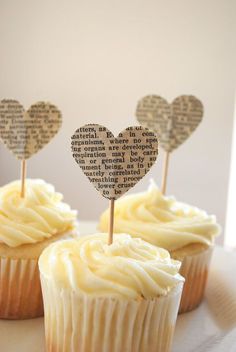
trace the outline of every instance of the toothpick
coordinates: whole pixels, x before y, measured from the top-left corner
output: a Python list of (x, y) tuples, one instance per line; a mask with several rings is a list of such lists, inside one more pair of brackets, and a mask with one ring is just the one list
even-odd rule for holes
[(171, 153), (167, 152), (165, 154), (163, 170), (162, 179), (162, 183), (161, 190), (163, 195), (165, 195), (166, 191), (167, 181), (168, 170), (169, 160), (169, 154)]
[(114, 205), (115, 201), (114, 199), (110, 199), (110, 209), (109, 226), (109, 234), (108, 243), (110, 246), (113, 242), (113, 235), (114, 219)]
[(21, 197), (24, 198), (25, 194), (25, 186), (26, 170), (26, 160), (22, 160), (21, 165)]

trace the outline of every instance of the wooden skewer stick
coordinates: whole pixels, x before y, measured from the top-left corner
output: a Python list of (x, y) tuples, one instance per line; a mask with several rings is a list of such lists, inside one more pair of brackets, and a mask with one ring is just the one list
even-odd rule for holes
[(21, 163), (21, 197), (24, 198), (25, 194), (25, 186), (26, 170), (26, 160), (22, 160)]
[(113, 235), (114, 219), (114, 205), (115, 201), (114, 199), (110, 199), (110, 209), (109, 226), (109, 234), (108, 243), (110, 246), (113, 242)]
[(171, 153), (167, 152), (165, 154), (163, 170), (162, 177), (162, 183), (161, 190), (163, 195), (167, 194), (166, 193), (167, 179), (168, 172), (169, 160), (169, 154)]

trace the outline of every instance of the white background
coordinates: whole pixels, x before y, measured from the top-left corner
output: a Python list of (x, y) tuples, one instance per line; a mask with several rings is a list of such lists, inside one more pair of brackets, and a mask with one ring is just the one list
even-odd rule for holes
[[(178, 199), (201, 207), (211, 213), (215, 213), (222, 224), (224, 224), (226, 205), (233, 119), (236, 51), (236, 2), (232, 0), (177, 0), (138, 0), (114, 1), (110, 0), (90, 1), (73, 0), (27, 1), (0, 0), (0, 31), (1, 45), (0, 66), (1, 70), (0, 91), (0, 98), (16, 98), (26, 107), (39, 100), (49, 100), (58, 106), (63, 113), (64, 119), (63, 129), (50, 145), (30, 160), (28, 164), (28, 176), (42, 178), (54, 184), (65, 196), (65, 200), (78, 210), (80, 219), (96, 219), (107, 204), (89, 183), (71, 156), (70, 147), (70, 137), (79, 126), (91, 122), (104, 124), (116, 134), (127, 126), (137, 124), (134, 115), (137, 100), (147, 94), (159, 94), (170, 101), (180, 94), (194, 94), (203, 101), (205, 108), (204, 120), (192, 137), (171, 156), (168, 186), (168, 193), (176, 195)], [(0, 185), (19, 177), (20, 166), (18, 161), (0, 145)], [(160, 152), (158, 163), (139, 185), (133, 191), (146, 189), (150, 175), (160, 184), (163, 152)]]

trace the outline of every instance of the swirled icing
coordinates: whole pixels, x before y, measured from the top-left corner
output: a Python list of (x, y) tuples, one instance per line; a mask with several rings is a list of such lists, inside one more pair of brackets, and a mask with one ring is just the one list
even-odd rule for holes
[(39, 263), (41, 274), (59, 287), (68, 288), (78, 292), (94, 296), (102, 296), (130, 298), (151, 298), (160, 295), (166, 295), (171, 289), (179, 283), (184, 280), (178, 273), (180, 266), (180, 262), (171, 259), (169, 253), (165, 250), (152, 245), (138, 238), (133, 238), (126, 234), (115, 235), (112, 245), (107, 245), (107, 234), (96, 234), (77, 239), (67, 240), (54, 243), (45, 249), (40, 258)]
[(71, 210), (68, 204), (62, 202), (63, 196), (55, 191), (53, 186), (44, 182), (43, 180), (37, 180), (27, 179), (25, 186), (25, 196), (23, 199), (20, 194), (21, 182), (15, 181), (0, 188), (0, 242), (4, 243), (11, 247), (16, 247), (23, 244), (36, 243), (48, 238), (56, 234), (72, 229), (76, 218), (76, 212)]
[[(155, 245), (165, 248), (170, 251), (181, 248), (192, 243), (201, 243), (209, 245), (213, 242), (214, 237), (218, 235), (220, 231), (220, 227), (216, 222), (215, 216), (210, 216), (204, 211), (186, 204), (178, 202), (174, 197), (167, 197), (162, 194), (156, 185), (152, 182), (147, 192), (129, 195), (119, 199), (115, 202), (114, 229), (115, 233), (127, 233), (132, 236), (139, 237)], [(109, 216), (109, 212), (105, 211), (100, 218), (99, 229), (104, 232), (108, 230)]]

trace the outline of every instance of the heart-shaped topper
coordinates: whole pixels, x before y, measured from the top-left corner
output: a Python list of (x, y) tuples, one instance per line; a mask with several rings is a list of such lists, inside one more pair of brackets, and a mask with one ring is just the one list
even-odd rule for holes
[(24, 108), (17, 100), (2, 100), (0, 104), (0, 137), (8, 149), (20, 160), (26, 160), (45, 146), (54, 136), (60, 129), (62, 122), (62, 116), (57, 107), (47, 102), (38, 102), (34, 104), (25, 112)]
[(151, 131), (140, 126), (132, 127), (127, 128), (116, 137), (105, 127), (97, 124), (89, 124), (78, 129), (72, 137), (72, 152), (74, 158), (90, 181), (94, 186), (105, 198), (112, 199), (117, 199), (131, 188), (146, 174), (157, 159), (158, 151), (158, 141), (156, 135)]
[(203, 106), (200, 100), (191, 95), (184, 95), (177, 97), (170, 105), (166, 100), (159, 96), (153, 95), (147, 95), (138, 102), (136, 114), (138, 120), (142, 126), (149, 128), (157, 133), (161, 147), (167, 152), (171, 152), (184, 142), (192, 133), (197, 127), (201, 121), (203, 116)]

